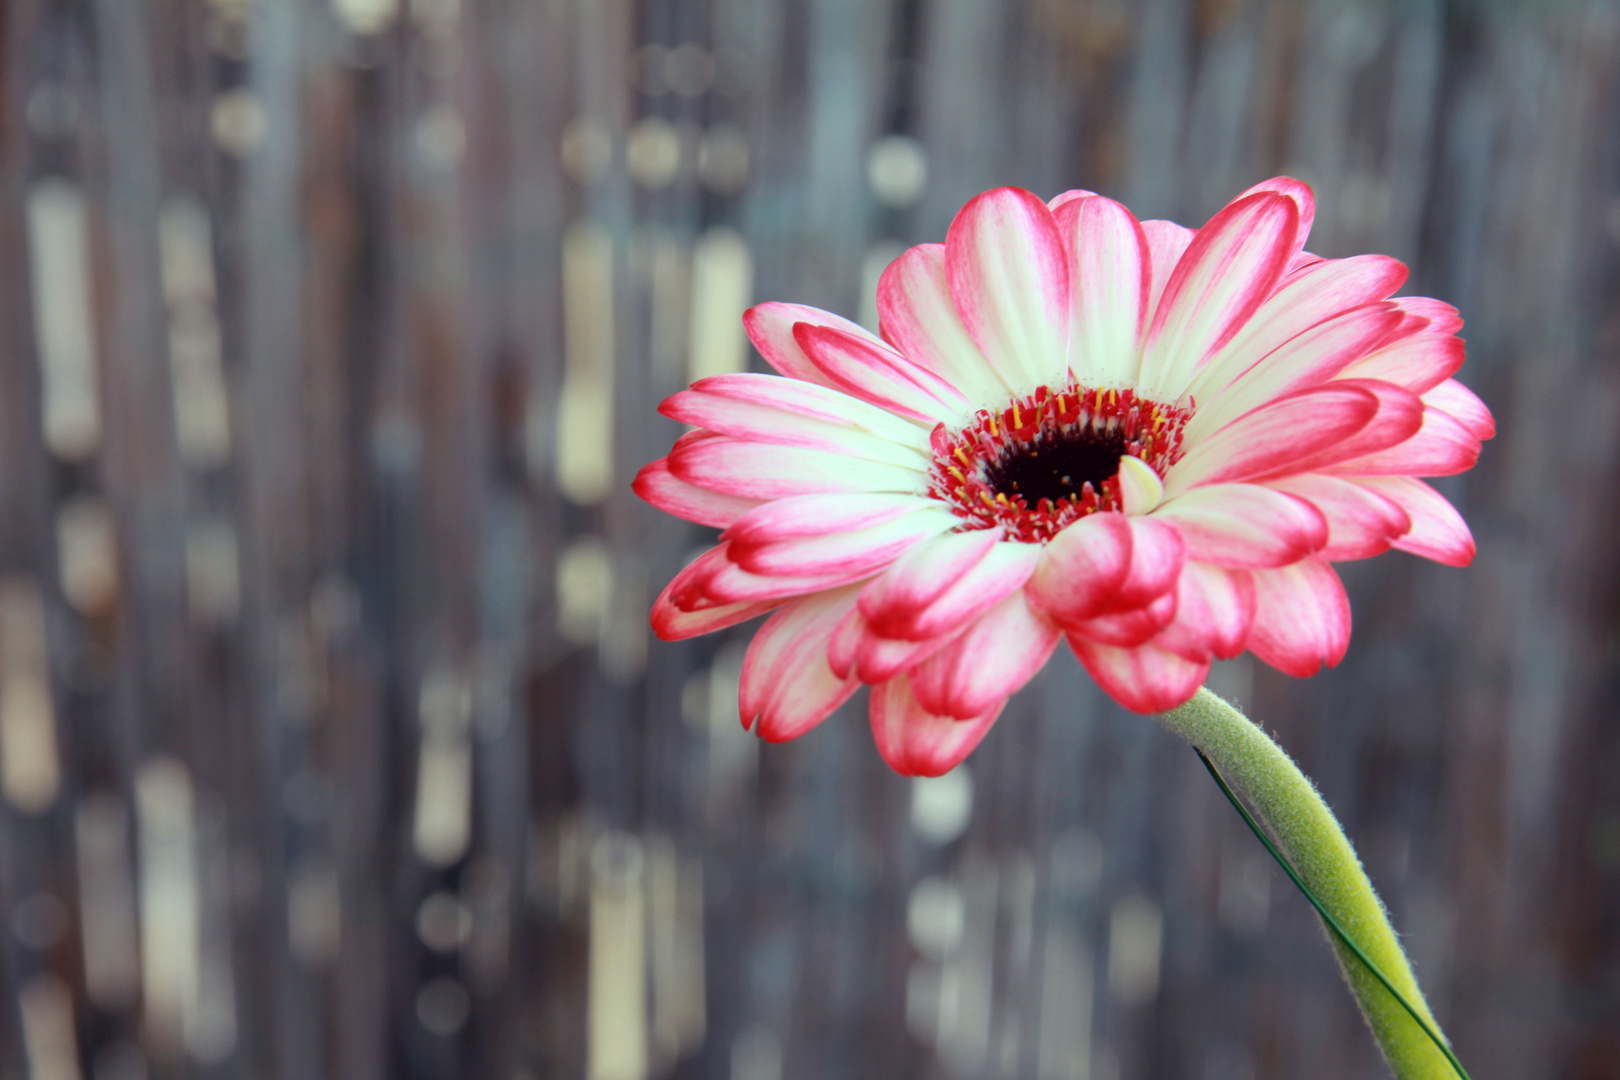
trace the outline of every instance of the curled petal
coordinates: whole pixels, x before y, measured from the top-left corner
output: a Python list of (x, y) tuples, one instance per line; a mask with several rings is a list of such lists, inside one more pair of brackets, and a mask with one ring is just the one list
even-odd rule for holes
[(1053, 215), (1035, 195), (1017, 188), (998, 188), (975, 197), (958, 214), (946, 234), (946, 264), (951, 295), (964, 324), (982, 355), (1015, 393), (1028, 393), (1058, 381), (1067, 369), (1071, 282), (1069, 261)]
[(1191, 660), (1152, 643), (1131, 647), (1114, 646), (1070, 635), (1067, 641), (1089, 674), (1112, 698), (1131, 711), (1145, 714), (1165, 711), (1185, 702), (1197, 691), (1209, 669), (1209, 662)]
[(1082, 518), (1061, 531), (1045, 548), (1026, 589), (1030, 599), (1060, 621), (1079, 621), (1103, 613), (1126, 579), (1131, 567), (1132, 531), (1124, 514), (1097, 513)]
[(1465, 566), (1472, 562), (1476, 549), (1469, 527), (1454, 507), (1429, 485), (1420, 480), (1405, 476), (1354, 478), (1351, 482), (1399, 505), (1410, 518), (1412, 528), (1393, 542), (1395, 548), (1450, 566)]
[(855, 691), (859, 681), (834, 675), (828, 664), (827, 648), (834, 629), (853, 606), (859, 587), (851, 586), (788, 602), (766, 621), (750, 643), (742, 669), (739, 698), (740, 716), (745, 729), (757, 722), (759, 735), (768, 741), (779, 742), (798, 737), (822, 721)]
[(885, 637), (874, 632), (857, 607), (845, 616), (833, 633), (828, 652), (829, 667), (841, 677), (852, 676), (869, 685), (885, 682), (926, 659), (945, 646), (954, 636), (950, 633), (918, 641)]
[(1177, 590), (1171, 589), (1143, 606), (1129, 610), (1100, 616), (1081, 622), (1063, 623), (1063, 631), (1073, 637), (1081, 637), (1111, 645), (1132, 646), (1141, 644), (1155, 637), (1173, 621), (1177, 610), (1178, 601)]
[[(912, 550), (896, 564), (866, 587), (860, 599), (861, 610), (874, 631), (886, 637), (918, 641), (950, 633), (1023, 587), (1041, 557), (1039, 546), (1007, 542), (996, 543), (953, 579), (946, 565), (929, 566), (936, 553), (949, 559), (955, 550), (967, 546), (957, 538), (975, 535), (959, 533), (944, 536)], [(920, 580), (931, 571), (938, 573), (946, 586), (935, 593)]]
[(1335, 667), (1344, 656), (1350, 638), (1351, 620), (1349, 603), (1335, 570), (1325, 562), (1310, 559), (1285, 567), (1251, 571), (1255, 587), (1256, 610), (1249, 632), (1248, 647), (1258, 658), (1288, 674), (1303, 677), (1315, 674), (1322, 666)]
[(977, 564), (1004, 538), (1003, 530), (997, 528), (950, 533), (922, 543), (907, 552), (866, 588), (861, 601), (862, 611), (884, 625), (908, 621), (928, 607)]
[(661, 458), (642, 467), (631, 487), (642, 499), (661, 510), (695, 523), (721, 528), (727, 527), (740, 516), (763, 504), (763, 500), (743, 498), (712, 491), (689, 483), (674, 476), (670, 471), (667, 458)]
[(1184, 539), (1188, 558), (1228, 568), (1254, 568), (1287, 565), (1321, 549), (1328, 542), (1328, 525), (1321, 512), (1309, 502), (1290, 494), (1253, 484), (1220, 484), (1201, 487), (1167, 502), (1152, 517), (1173, 523)]
[(1026, 589), (1031, 601), (1064, 625), (1142, 607), (1170, 590), (1186, 556), (1186, 544), (1173, 525), (1152, 517), (1129, 518), (1119, 513), (1096, 513), (1065, 528), (1047, 545)]
[(1190, 661), (1204, 663), (1216, 658), (1229, 659), (1243, 652), (1255, 609), (1255, 592), (1251, 574), (1242, 570), (1232, 570), (1188, 560), (1178, 580), (1176, 617), (1152, 642)]
[(927, 712), (916, 699), (906, 675), (901, 675), (873, 689), (870, 704), (870, 716), (874, 740), (881, 755), (894, 770), (904, 776), (939, 776), (951, 770), (975, 749), (1000, 714), (1006, 700), (999, 701), (977, 716), (963, 721)]
[(979, 715), (1021, 688), (1042, 667), (1059, 641), (1059, 629), (1017, 592), (1001, 601), (935, 654), (910, 670), (911, 689), (920, 703), (931, 712), (966, 720)]

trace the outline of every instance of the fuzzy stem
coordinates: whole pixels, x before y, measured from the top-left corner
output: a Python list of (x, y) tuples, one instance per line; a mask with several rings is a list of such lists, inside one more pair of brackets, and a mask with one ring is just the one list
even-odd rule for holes
[[(1203, 688), (1188, 702), (1159, 716), (1165, 725), (1193, 745), (1249, 802), (1310, 891), (1437, 1037), (1442, 1038), (1381, 903), (1345, 834), (1314, 786), (1277, 744), (1227, 702)], [(1328, 938), (1365, 1017), (1395, 1075), (1401, 1080), (1452, 1080), (1462, 1074), (1436, 1042), (1345, 943), (1329, 930)]]

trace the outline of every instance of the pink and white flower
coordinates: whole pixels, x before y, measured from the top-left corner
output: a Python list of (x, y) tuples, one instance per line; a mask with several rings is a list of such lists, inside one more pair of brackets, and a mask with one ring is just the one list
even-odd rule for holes
[(911, 247), (886, 269), (877, 288), (881, 335), (817, 308), (767, 302), (746, 313), (747, 333), (778, 375), (736, 374), (703, 379), (662, 403), (663, 414), (695, 427), (635, 480), (639, 495), (672, 514), (723, 530), (718, 544), (681, 571), (657, 599), (651, 621), (659, 637), (680, 640), (775, 611), (750, 644), (739, 694), (742, 722), (773, 742), (802, 735), (867, 683), (873, 734), (883, 757), (901, 774), (939, 775), (974, 749), (1005, 705), (1064, 640), (1108, 694), (1135, 712), (1165, 711), (1193, 695), (1214, 659), (1249, 652), (1299, 677), (1341, 660), (1350, 637), (1350, 607), (1332, 563), (1399, 548), (1452, 566), (1472, 561), (1474, 541), (1457, 511), (1421, 479), (1468, 470), (1494, 429), (1489, 410), (1452, 377), (1464, 358), (1456, 310), (1432, 298), (1394, 297), (1407, 268), (1384, 255), (1325, 260), (1302, 251), (1314, 211), (1308, 186), (1283, 177), (1250, 188), (1196, 232), (1166, 221), (1139, 222), (1121, 203), (1072, 190), (1049, 202), (1009, 187), (978, 195), (956, 216), (944, 243)]

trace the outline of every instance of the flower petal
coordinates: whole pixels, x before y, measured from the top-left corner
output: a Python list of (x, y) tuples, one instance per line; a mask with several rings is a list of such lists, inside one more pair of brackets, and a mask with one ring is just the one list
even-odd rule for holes
[(1409, 438), (1395, 445), (1361, 456), (1337, 462), (1320, 470), (1335, 475), (1351, 476), (1402, 475), (1429, 477), (1449, 475), (1465, 471), (1474, 465), (1482, 448), (1481, 442), (1450, 415), (1438, 409), (1426, 407), (1422, 411), (1421, 428)]
[(945, 635), (986, 611), (1025, 584), (1040, 558), (1040, 546), (1010, 542), (998, 542), (956, 577), (941, 573), (947, 586), (918, 605), (926, 590), (917, 587), (917, 579), (931, 563), (937, 565), (938, 548), (953, 543), (961, 547), (958, 537), (971, 534), (951, 534), (918, 546), (901, 558), (911, 563), (902, 569), (898, 562), (865, 588), (860, 600), (860, 609), (874, 632), (885, 637), (918, 641)]
[(754, 442), (703, 432), (706, 438), (681, 437), (668, 458), (670, 472), (683, 481), (725, 494), (752, 499), (770, 499), (823, 492), (885, 492), (916, 493), (926, 488), (926, 474), (916, 469), (860, 459), (823, 451)]
[(1029, 394), (1042, 385), (1057, 385), (1067, 371), (1071, 271), (1054, 216), (1036, 196), (1017, 188), (998, 188), (975, 197), (958, 214), (948, 230), (946, 244), (947, 272), (951, 295), (964, 324), (982, 354), (1014, 393)]
[(1157, 473), (1144, 461), (1131, 455), (1125, 455), (1120, 458), (1117, 478), (1123, 512), (1128, 516), (1136, 516), (1149, 513), (1159, 505), (1164, 496), (1164, 485)]
[(1255, 609), (1255, 592), (1252, 577), (1247, 571), (1228, 569), (1188, 560), (1177, 582), (1176, 618), (1153, 640), (1155, 644), (1193, 662), (1207, 662), (1214, 658), (1229, 659), (1243, 652)]
[(1088, 386), (1124, 386), (1134, 384), (1139, 360), (1138, 344), (1149, 313), (1147, 305), (1152, 274), (1151, 257), (1145, 232), (1130, 211), (1115, 201), (1100, 196), (1069, 201), (1056, 211), (1056, 222), (1073, 267), (1069, 357), (1069, 368)]
[(827, 648), (834, 629), (853, 606), (860, 587), (850, 586), (788, 602), (757, 631), (749, 646), (740, 676), (739, 711), (744, 728), (750, 728), (757, 719), (759, 735), (768, 741), (779, 742), (798, 737), (821, 722), (859, 687), (857, 679), (835, 677), (828, 664)]
[(1472, 562), (1476, 549), (1469, 527), (1451, 503), (1423, 481), (1407, 476), (1355, 478), (1352, 482), (1399, 505), (1411, 519), (1411, 529), (1392, 543), (1395, 548), (1450, 566), (1465, 566)]
[(1272, 193), (1259, 193), (1230, 203), (1199, 231), (1171, 276), (1146, 335), (1139, 384), (1142, 393), (1161, 400), (1178, 400), (1203, 364), (1236, 334), (1275, 288), (1298, 246), (1299, 207), (1292, 198)]
[(1063, 625), (1142, 607), (1172, 589), (1185, 557), (1186, 546), (1175, 526), (1152, 517), (1129, 518), (1113, 511), (1088, 515), (1061, 531), (1044, 549), (1039, 563), (1025, 590), (1031, 601)]
[(862, 611), (883, 623), (909, 620), (928, 607), (988, 554), (1005, 537), (1002, 529), (997, 528), (949, 533), (916, 545), (867, 586), (860, 604)]
[(886, 342), (834, 328), (801, 323), (795, 326), (794, 336), (801, 348), (836, 387), (861, 399), (930, 427), (937, 422), (957, 419), (969, 411), (966, 399), (951, 385), (893, 349)]
[(1342, 441), (1322, 447), (1310, 454), (1297, 457), (1271, 474), (1272, 477), (1321, 470), (1337, 463), (1354, 459), (1364, 459), (1367, 455), (1401, 444), (1418, 433), (1423, 423), (1424, 405), (1417, 396), (1398, 386), (1376, 380), (1334, 380), (1332, 385), (1358, 387), (1374, 395), (1379, 404), (1377, 413), (1369, 423)]
[(833, 634), (828, 653), (830, 668), (841, 677), (852, 675), (863, 683), (874, 684), (885, 682), (921, 662), (945, 646), (955, 634), (949, 633), (919, 641), (883, 637), (875, 633), (857, 607), (845, 616)]
[(1350, 606), (1339, 579), (1330, 564), (1309, 558), (1291, 566), (1251, 571), (1255, 586), (1256, 608), (1248, 639), (1248, 648), (1260, 659), (1286, 673), (1301, 677), (1312, 675), (1323, 666), (1336, 666), (1348, 647), (1351, 624)]
[(919, 510), (940, 508), (940, 503), (925, 496), (882, 493), (841, 493), (792, 496), (765, 502), (736, 521), (722, 535), (722, 539), (732, 541), (730, 558), (747, 567), (742, 551), (781, 541), (862, 530), (885, 524)]
[(1328, 525), (1323, 515), (1314, 505), (1293, 495), (1250, 483), (1206, 485), (1168, 501), (1156, 511), (1152, 518), (1172, 522), (1184, 539), (1188, 558), (1226, 568), (1255, 568), (1287, 565), (1321, 549), (1328, 542)]
[(743, 315), (744, 328), (750, 339), (770, 366), (782, 375), (790, 378), (841, 390), (840, 386), (814, 364), (794, 338), (793, 328), (798, 322), (833, 327), (859, 336), (872, 337), (869, 331), (852, 321), (832, 313), (806, 305), (777, 302), (766, 302), (749, 309)]
[(639, 497), (661, 510), (695, 523), (723, 528), (750, 510), (763, 504), (762, 500), (737, 497), (716, 492), (691, 484), (674, 476), (670, 470), (667, 458), (661, 458), (641, 468), (631, 486)]
[(1403, 311), (1426, 320), (1428, 333), (1440, 335), (1453, 335), (1459, 332), (1464, 324), (1462, 318), (1455, 307), (1443, 301), (1429, 297), (1400, 297), (1396, 301)]
[[(1273, 293), (1193, 381), (1188, 390), (1200, 401), (1208, 400), (1218, 388), (1227, 385), (1258, 358), (1264, 357), (1318, 324), (1351, 310), (1384, 301), (1407, 279), (1407, 268), (1401, 262), (1383, 255), (1362, 255), (1344, 259), (1316, 260), (1291, 268)], [(1406, 311), (1402, 302), (1389, 301), (1396, 310)]]
[[(1356, 308), (1328, 319), (1304, 331), (1241, 371), (1232, 371), (1233, 378), (1226, 384), (1199, 379), (1203, 389), (1193, 391), (1200, 408), (1184, 430), (1184, 445), (1191, 447), (1243, 414), (1275, 398), (1325, 382), (1386, 340), (1402, 323), (1404, 316), (1389, 303), (1376, 303)], [(1230, 371), (1237, 365), (1225, 363), (1224, 368)]]
[[(804, 535), (754, 541), (733, 539), (731, 559), (744, 569), (753, 574), (798, 576), (870, 574), (886, 567), (913, 545), (953, 529), (961, 520), (939, 503), (925, 504), (921, 507), (866, 526), (818, 535)], [(774, 504), (752, 512), (743, 522), (775, 508)], [(782, 526), (791, 530), (796, 522)]]
[(870, 716), (874, 740), (881, 755), (894, 770), (904, 776), (939, 776), (951, 770), (976, 748), (1000, 714), (1006, 701), (999, 701), (979, 715), (965, 721), (930, 713), (917, 702), (906, 676), (902, 675), (873, 689), (870, 702)]
[(708, 607), (695, 611), (682, 611), (667, 601), (667, 590), (654, 603), (650, 618), (650, 624), (656, 636), (664, 641), (679, 641), (728, 628), (766, 613), (783, 602), (778, 600), (732, 604)]
[(1477, 395), (1455, 379), (1447, 379), (1421, 395), (1425, 406), (1441, 410), (1453, 418), (1474, 437), (1484, 441), (1495, 436), (1495, 421), (1489, 409)]
[(1203, 440), (1167, 471), (1166, 500), (1198, 486), (1239, 481), (1286, 471), (1291, 464), (1345, 440), (1372, 421), (1379, 408), (1379, 398), (1362, 387), (1332, 384), (1286, 395), (1254, 409)]
[(914, 424), (909, 444), (866, 432), (849, 424), (811, 418), (790, 411), (688, 390), (673, 394), (660, 405), (659, 412), (672, 419), (745, 440), (811, 449), (925, 472), (930, 462), (923, 448), (927, 436)]
[(1141, 607), (1105, 615), (1080, 622), (1063, 623), (1063, 631), (1068, 635), (1118, 646), (1137, 646), (1153, 638), (1174, 621), (1178, 604), (1177, 590), (1171, 589)]
[(1388, 549), (1394, 539), (1408, 532), (1412, 525), (1411, 518), (1396, 502), (1352, 481), (1319, 474), (1305, 474), (1266, 482), (1266, 486), (1306, 500), (1320, 511), (1327, 523), (1327, 542), (1318, 553), (1320, 558), (1330, 562), (1372, 557)]
[(1196, 693), (1208, 671), (1209, 662), (1189, 660), (1153, 643), (1124, 648), (1070, 636), (1069, 644), (1087, 671), (1109, 696), (1131, 711), (1145, 714), (1165, 711), (1183, 703)]
[(751, 598), (734, 602), (719, 602), (705, 596), (698, 584), (717, 563), (724, 564), (726, 544), (710, 549), (676, 575), (662, 591), (652, 606), (650, 622), (655, 634), (663, 640), (681, 640), (728, 627), (747, 620), (772, 609), (782, 602), (782, 596)]
[(1298, 242), (1302, 247), (1311, 230), (1315, 215), (1314, 193), (1310, 186), (1304, 182), (1287, 176), (1277, 176), (1261, 182), (1242, 192), (1237, 198), (1241, 198), (1263, 192), (1273, 192), (1293, 199), (1299, 211)]
[(1422, 394), (1438, 385), (1460, 368), (1465, 358), (1465, 343), (1459, 338), (1428, 333), (1419, 333), (1402, 337), (1349, 366), (1339, 374), (1344, 379), (1375, 379), (1399, 385), (1415, 393)]
[(784, 599), (808, 594), (844, 584), (864, 575), (826, 575), (806, 577), (762, 576), (745, 571), (730, 559), (730, 541), (723, 541), (694, 560), (674, 577), (663, 593), (680, 611), (695, 612), (717, 606), (766, 601), (777, 603)]
[[(911, 421), (905, 420), (884, 409), (835, 388), (779, 376), (754, 373), (740, 373), (706, 377), (693, 384), (688, 394), (704, 399), (696, 402), (681, 394), (664, 402), (666, 406), (681, 397), (683, 412), (675, 419), (720, 432), (728, 411), (747, 406), (846, 427), (927, 451), (927, 432)], [(660, 410), (672, 416), (663, 406)]]
[(984, 713), (1024, 686), (1045, 663), (1061, 637), (1057, 627), (1029, 603), (1021, 591), (1006, 597), (930, 658), (910, 670), (910, 684), (917, 701), (931, 713), (969, 720)]
[(1150, 251), (1150, 278), (1147, 323), (1142, 327), (1144, 334), (1159, 306), (1167, 284), (1178, 263), (1196, 235), (1196, 231), (1166, 220), (1151, 219), (1140, 223)]
[(1090, 197), (1095, 197), (1097, 193), (1084, 189), (1070, 189), (1048, 200), (1046, 205), (1055, 215), (1059, 208), (1069, 202)]
[(889, 264), (880, 277), (877, 292), (877, 305), (883, 337), (909, 358), (961, 390), (971, 401), (982, 404), (999, 401), (1007, 391), (1006, 384), (979, 351), (951, 300), (944, 244), (923, 244), (908, 249)]

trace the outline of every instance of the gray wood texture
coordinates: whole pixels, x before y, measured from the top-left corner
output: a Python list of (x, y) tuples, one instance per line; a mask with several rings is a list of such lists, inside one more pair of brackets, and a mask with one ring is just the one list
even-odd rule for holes
[(1388, 252), (1412, 266), (1408, 291), (1454, 302), (1468, 319), (1465, 380), (1494, 409), (1500, 429), (1475, 471), (1439, 484), (1473, 524), (1480, 557), (1461, 571), (1394, 554), (1343, 567), (1357, 626), (1343, 665), (1302, 682), (1239, 659), (1211, 674), (1319, 781), (1385, 897), (1440, 1019), (1476, 1077), (1620, 1078), (1620, 579), (1614, 568), (1620, 389), (1620, 9), (1608, 2), (1343, 0), (6, 0), (0, 39), (0, 1077), (172, 1078), (1038, 1078), (1042, 1080), (1348, 1080), (1386, 1075), (1312, 919), (1181, 744), (1108, 702), (1064, 652), (1020, 695), (956, 780), (917, 785), (890, 774), (869, 742), (862, 697), (795, 744), (762, 745), (734, 725), (735, 665), (751, 628), (677, 645), (649, 639), (649, 598), (710, 535), (641, 505), (628, 481), (680, 433), (654, 406), (736, 346), (738, 302), (785, 299), (861, 316), (875, 269), (904, 244), (938, 240), (965, 199), (995, 184), (1101, 190), (1148, 216), (1197, 225), (1248, 184), (1284, 171), (1315, 185), (1317, 253)]

